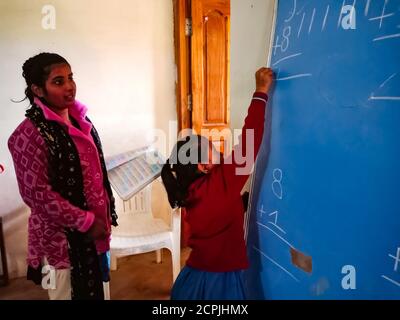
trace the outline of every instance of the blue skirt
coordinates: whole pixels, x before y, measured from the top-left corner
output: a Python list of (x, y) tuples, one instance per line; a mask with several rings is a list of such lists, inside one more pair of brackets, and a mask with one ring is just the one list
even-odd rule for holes
[(181, 271), (176, 280), (173, 286), (171, 294), (171, 300), (245, 300), (245, 294), (243, 282), (243, 271), (221, 272), (210, 272), (202, 271), (186, 266)]

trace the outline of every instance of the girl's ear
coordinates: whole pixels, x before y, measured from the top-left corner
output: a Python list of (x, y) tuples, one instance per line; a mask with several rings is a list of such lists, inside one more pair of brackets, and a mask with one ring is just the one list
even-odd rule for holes
[(44, 90), (40, 87), (34, 84), (31, 85), (31, 90), (34, 94), (36, 96), (41, 98), (44, 97)]

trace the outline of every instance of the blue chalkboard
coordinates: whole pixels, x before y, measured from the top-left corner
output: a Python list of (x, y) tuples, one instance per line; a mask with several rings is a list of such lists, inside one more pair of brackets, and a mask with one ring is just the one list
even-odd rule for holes
[(400, 0), (284, 0), (278, 2), (272, 50), (271, 67), (275, 70), (277, 79), (270, 100), (263, 143), (257, 160), (251, 196), (247, 230), (248, 253), (251, 265), (246, 274), (246, 285), (250, 299), (400, 299)]

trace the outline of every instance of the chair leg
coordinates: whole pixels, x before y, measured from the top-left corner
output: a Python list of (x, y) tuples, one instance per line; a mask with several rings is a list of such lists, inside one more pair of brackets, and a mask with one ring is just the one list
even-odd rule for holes
[(104, 300), (110, 300), (110, 282), (103, 282), (104, 298)]
[(158, 264), (162, 262), (162, 249), (158, 249), (157, 251), (156, 249), (156, 261)]
[(114, 271), (117, 270), (117, 257), (115, 255), (111, 254), (110, 265), (110, 270)]
[(179, 274), (181, 269), (180, 262), (180, 245), (176, 246), (171, 251), (172, 264), (173, 270), (173, 281), (174, 283)]
[(173, 272), (173, 281), (174, 283), (179, 274), (181, 269), (180, 259), (181, 253), (181, 243), (180, 245), (181, 239), (181, 209), (173, 209), (171, 217), (172, 217), (171, 226), (172, 224), (171, 241), (171, 252)]

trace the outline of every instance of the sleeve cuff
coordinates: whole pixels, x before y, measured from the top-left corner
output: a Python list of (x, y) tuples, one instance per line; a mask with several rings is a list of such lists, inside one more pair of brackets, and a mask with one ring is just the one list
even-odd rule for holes
[(255, 92), (253, 95), (253, 100), (257, 100), (264, 101), (266, 104), (268, 100), (268, 95), (266, 93), (262, 92)]
[(86, 213), (86, 217), (83, 223), (78, 229), (78, 231), (83, 232), (87, 232), (92, 225), (95, 217), (93, 213), (88, 211)]

